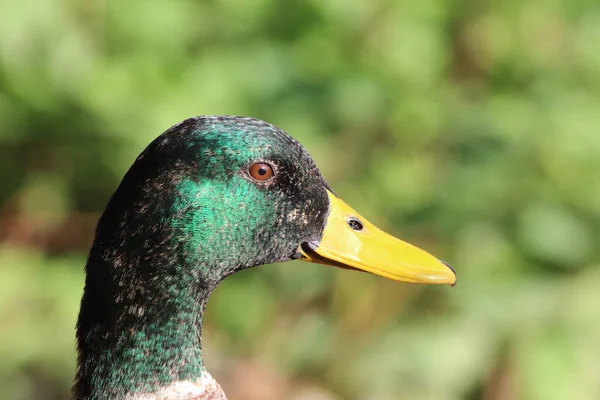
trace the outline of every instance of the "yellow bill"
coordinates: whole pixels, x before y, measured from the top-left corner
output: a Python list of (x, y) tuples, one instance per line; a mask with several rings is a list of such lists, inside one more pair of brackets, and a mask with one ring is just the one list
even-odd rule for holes
[(425, 251), (392, 236), (382, 231), (362, 217), (346, 203), (328, 191), (330, 202), (330, 211), (320, 243), (305, 243), (299, 250), (303, 257), (301, 260), (345, 268), (357, 269), (385, 277), (393, 280), (412, 283), (441, 284), (448, 284), (453, 285), (457, 282), (455, 272), (445, 263)]

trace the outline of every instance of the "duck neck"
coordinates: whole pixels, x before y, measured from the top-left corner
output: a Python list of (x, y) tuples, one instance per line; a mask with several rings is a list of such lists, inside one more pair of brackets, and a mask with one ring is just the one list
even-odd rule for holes
[(103, 248), (95, 243), (86, 267), (86, 282), (77, 329), (78, 349), (79, 354), (77, 380), (74, 390), (76, 399), (91, 399), (118, 398), (156, 392), (176, 382), (196, 382), (201, 379), (205, 371), (202, 359), (201, 338), (203, 312), (210, 293), (216, 284), (202, 277), (189, 275), (189, 262), (165, 252), (151, 257), (147, 254), (142, 256)]

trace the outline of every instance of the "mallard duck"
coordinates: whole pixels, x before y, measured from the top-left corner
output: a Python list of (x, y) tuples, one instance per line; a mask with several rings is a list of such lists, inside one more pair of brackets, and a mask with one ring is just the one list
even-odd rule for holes
[(211, 292), (221, 280), (237, 271), (259, 265), (292, 260), (299, 260), (364, 271), (398, 281), (414, 283), (454, 284), (457, 278), (450, 266), (424, 251), (383, 232), (365, 219), (339, 198), (325, 181), (309, 154), (298, 142), (276, 126), (253, 118), (225, 116), (208, 116), (187, 119), (164, 132), (141, 153), (123, 179), (99, 220), (87, 263), (85, 285), (77, 326), (78, 365), (73, 393), (76, 400), (127, 399), (226, 399), (224, 392), (206, 370), (202, 357), (201, 337), (203, 312)]

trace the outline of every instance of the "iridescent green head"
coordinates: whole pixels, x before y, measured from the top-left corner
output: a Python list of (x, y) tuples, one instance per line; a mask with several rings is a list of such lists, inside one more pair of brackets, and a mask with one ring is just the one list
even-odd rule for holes
[(224, 277), (240, 269), (299, 257), (297, 249), (301, 243), (321, 240), (329, 205), (328, 187), (312, 159), (298, 142), (276, 127), (256, 119), (232, 117), (190, 118), (171, 128), (154, 141), (135, 162), (119, 190), (125, 189), (120, 197), (132, 204), (134, 213), (130, 227), (136, 226), (138, 235), (154, 237), (157, 232), (170, 232), (169, 243), (178, 247), (179, 254), (186, 254), (191, 276), (202, 278), (205, 283), (215, 284)]

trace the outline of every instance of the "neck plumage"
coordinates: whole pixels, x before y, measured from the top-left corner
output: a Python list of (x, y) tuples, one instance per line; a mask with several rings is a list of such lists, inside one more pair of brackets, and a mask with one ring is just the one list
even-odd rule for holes
[[(127, 260), (126, 255), (112, 251), (93, 248), (86, 268), (87, 272), (86, 284), (77, 329), (78, 348), (79, 354), (77, 380), (74, 391), (76, 399), (122, 398), (137, 393), (153, 393), (175, 382), (187, 381), (196, 382), (202, 378), (204, 370), (201, 354), (201, 332), (203, 311), (212, 287), (205, 282), (185, 278), (185, 267), (172, 260), (168, 263), (160, 263), (160, 257), (143, 266), (134, 264), (143, 260)], [(146, 270), (145, 274), (133, 273)]]
[(143, 398), (155, 398), (144, 394), (158, 393), (165, 388), (181, 382), (199, 382), (206, 374), (201, 356), (201, 333), (203, 312), (211, 292), (222, 278), (219, 268), (209, 264), (210, 256), (191, 251), (185, 238), (190, 239), (188, 232), (168, 218), (170, 200), (163, 195), (154, 207), (145, 207), (146, 199), (124, 212), (122, 204), (127, 196), (134, 197), (132, 185), (125, 185), (116, 192), (99, 221), (95, 238), (86, 267), (86, 281), (77, 328), (78, 368), (74, 390), (74, 399), (129, 399), (141, 394)]

